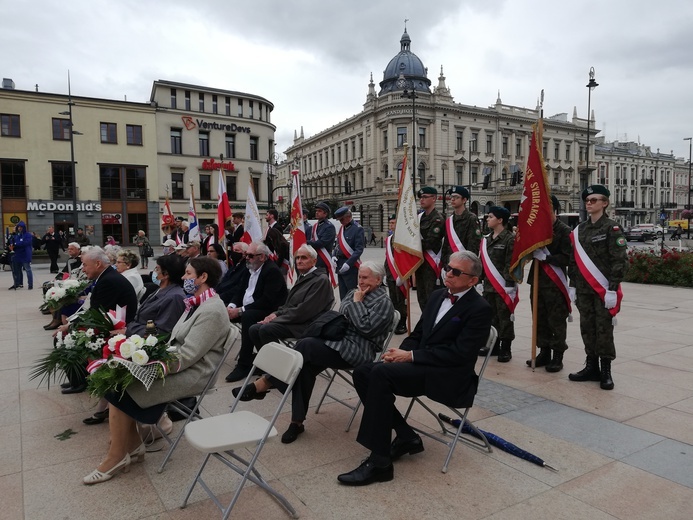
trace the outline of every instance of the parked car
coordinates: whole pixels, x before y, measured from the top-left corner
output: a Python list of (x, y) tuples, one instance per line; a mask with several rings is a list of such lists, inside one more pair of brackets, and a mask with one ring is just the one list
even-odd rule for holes
[(652, 229), (644, 228), (637, 225), (630, 228), (630, 229), (625, 232), (626, 239), (629, 241), (642, 241), (642, 242), (655, 239), (656, 237), (656, 232)]
[(642, 224), (638, 224), (635, 226), (644, 230), (652, 232), (652, 233), (658, 237), (661, 237), (664, 231), (663, 230), (662, 226), (661, 226), (657, 224), (641, 223)]

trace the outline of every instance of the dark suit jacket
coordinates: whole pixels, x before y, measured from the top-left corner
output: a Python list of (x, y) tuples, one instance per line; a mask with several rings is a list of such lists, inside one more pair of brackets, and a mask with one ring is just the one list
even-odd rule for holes
[(131, 322), (134, 318), (137, 310), (138, 302), (136, 294), (132, 285), (126, 278), (111, 267), (107, 267), (105, 271), (99, 276), (91, 293), (90, 302), (91, 308), (102, 308), (107, 311), (110, 310), (115, 310), (116, 306), (126, 307), (126, 322)]
[[(258, 278), (253, 296), (254, 302), (244, 308), (247, 311), (260, 311), (265, 313), (265, 316), (273, 312), (286, 301), (288, 290), (283, 276), (280, 270), (274, 262), (267, 260), (263, 265)], [(245, 280), (242, 290), (237, 292), (230, 303), (234, 303), (238, 307), (243, 306), (243, 297), (248, 285), (249, 275)]]
[(454, 304), (434, 327), (434, 322), (441, 304), (447, 293), (447, 289), (438, 290), (432, 293), (419, 321), (409, 337), (403, 341), (401, 349), (413, 351), (414, 364), (425, 366), (425, 389), (428, 397), (444, 404), (458, 408), (471, 406), (477, 389), (478, 377), (474, 370), (480, 348), (484, 347), (490, 331), (491, 323), (491, 309), (488, 303), (472, 288)]
[(247, 280), (250, 274), (245, 261), (245, 259), (229, 269), (215, 289), (223, 301), (226, 306), (236, 299), (239, 292), (241, 300), (247, 284)]

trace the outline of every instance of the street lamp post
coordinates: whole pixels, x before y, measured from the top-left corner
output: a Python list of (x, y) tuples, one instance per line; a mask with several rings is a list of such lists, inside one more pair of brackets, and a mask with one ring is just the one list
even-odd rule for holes
[(272, 193), (273, 195), (272, 184), (272, 180), (276, 175), (276, 166), (278, 166), (278, 162), (279, 154), (275, 152), (271, 152), (268, 157), (266, 166), (267, 180), (268, 202), (268, 208), (274, 208)]
[(68, 76), (68, 111), (60, 112), (60, 115), (67, 115), (69, 119), (68, 123), (69, 127), (70, 158), (71, 170), (72, 196), (73, 218), (73, 235), (76, 235), (76, 231), (78, 228), (77, 193), (77, 189), (75, 165), (74, 142), (74, 135), (82, 135), (82, 133), (74, 130), (73, 123), (72, 107), (75, 103), (71, 100), (71, 92), (69, 78)]
[(688, 212), (687, 239), (690, 239), (690, 225), (691, 219), (690, 215), (691, 209), (691, 160), (693, 153), (693, 137), (688, 137), (683, 139), (689, 141), (689, 168), (687, 186), (687, 208)]
[[(591, 67), (589, 73), (589, 81), (586, 86), (588, 89), (588, 100), (587, 123), (587, 137), (586, 160), (586, 166), (580, 173), (580, 192), (587, 188), (588, 181), (588, 177), (591, 171), (589, 166), (590, 150), (590, 133), (591, 111), (591, 93), (599, 84), (594, 80), (595, 74), (594, 67)], [(581, 201), (580, 208), (580, 221), (585, 221), (587, 217), (586, 208), (583, 200)]]
[[(412, 137), (411, 141), (412, 159), (412, 187), (415, 195), (416, 193), (416, 175), (418, 170), (416, 160), (416, 100), (418, 96), (415, 89), (415, 84), (413, 80), (407, 80), (401, 72), (397, 82), (398, 87), (403, 89), (402, 97), (412, 99)], [(407, 172), (403, 172), (404, 175)]]
[(447, 163), (443, 162), (441, 166), (442, 174), (442, 193), (443, 191), (442, 207), (443, 217), (447, 216), (446, 215), (446, 175)]

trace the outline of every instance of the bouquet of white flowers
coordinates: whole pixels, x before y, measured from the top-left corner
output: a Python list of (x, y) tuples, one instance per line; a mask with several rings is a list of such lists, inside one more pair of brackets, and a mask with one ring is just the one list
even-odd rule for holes
[(73, 279), (68, 279), (60, 281), (55, 281), (53, 287), (47, 290), (44, 296), (44, 303), (41, 310), (46, 309), (52, 312), (70, 304), (77, 303), (84, 290), (90, 285), (91, 281), (81, 281)]

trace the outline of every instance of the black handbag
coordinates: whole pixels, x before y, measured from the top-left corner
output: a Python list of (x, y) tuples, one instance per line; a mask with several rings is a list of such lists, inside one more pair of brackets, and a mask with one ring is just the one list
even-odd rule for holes
[(349, 322), (346, 316), (337, 311), (329, 310), (315, 318), (306, 331), (303, 337), (317, 337), (326, 340), (339, 341), (345, 337), (349, 324)]
[(153, 257), (154, 255), (153, 249), (149, 243), (146, 243), (143, 248), (143, 252), (145, 257)]

